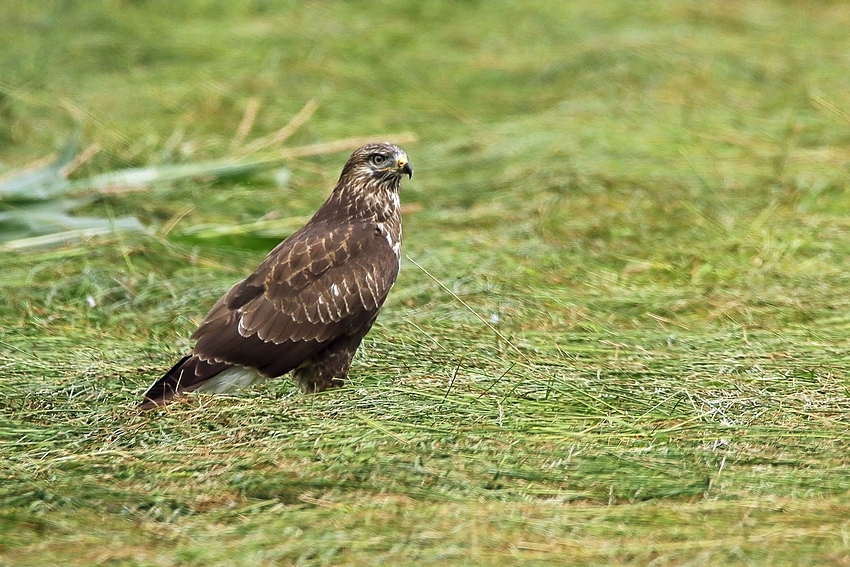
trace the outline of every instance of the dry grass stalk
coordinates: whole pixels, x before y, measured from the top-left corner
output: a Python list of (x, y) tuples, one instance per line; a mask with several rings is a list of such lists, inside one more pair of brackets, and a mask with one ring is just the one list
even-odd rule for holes
[(279, 154), (283, 159), (287, 159), (319, 155), (328, 154), (355, 149), (367, 143), (379, 141), (389, 141), (399, 144), (411, 143), (416, 141), (416, 137), (413, 133), (390, 134), (377, 136), (357, 137), (347, 138), (325, 143), (321, 143), (283, 149)]
[(256, 119), (260, 104), (258, 98), (254, 97), (249, 99), (241, 121), (230, 147), (231, 152), (235, 152), (242, 145), (252, 129)]
[(103, 149), (99, 143), (94, 143), (89, 146), (82, 152), (78, 155), (70, 162), (64, 166), (59, 171), (59, 175), (64, 178), (66, 178), (77, 169), (89, 161)]
[(41, 169), (54, 162), (57, 158), (57, 154), (55, 152), (28, 163), (22, 167), (10, 170), (0, 176), (0, 184), (11, 178), (16, 177), (26, 172)]
[(296, 132), (301, 126), (307, 122), (320, 105), (312, 98), (304, 106), (285, 126), (270, 136), (264, 137), (254, 141), (243, 149), (243, 153), (252, 153), (263, 149), (269, 146), (282, 143)]

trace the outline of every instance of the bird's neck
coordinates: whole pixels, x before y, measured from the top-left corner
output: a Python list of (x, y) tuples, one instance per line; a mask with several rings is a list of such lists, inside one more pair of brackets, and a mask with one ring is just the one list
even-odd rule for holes
[(323, 207), (330, 214), (342, 216), (341, 221), (357, 219), (369, 222), (384, 223), (400, 223), (400, 212), (399, 185), (397, 181), (393, 183), (376, 183), (355, 189), (341, 184), (336, 188)]

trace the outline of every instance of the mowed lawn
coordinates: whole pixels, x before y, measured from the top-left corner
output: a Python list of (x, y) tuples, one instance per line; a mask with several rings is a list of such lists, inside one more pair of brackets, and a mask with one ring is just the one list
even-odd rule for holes
[[(132, 167), (285, 158), (272, 169), (226, 179), (198, 176), (90, 194), (75, 214), (107, 218), (135, 216), (148, 230), (80, 240), (65, 245), (0, 250), (0, 565), (656, 565), (847, 565), (850, 557), (850, 5), (840, 2), (356, 1), (344, 2), (84, 1), (0, 2), (0, 175), (48, 160), (76, 134), (82, 154), (71, 179)], [(188, 337), (214, 301), (325, 201), (349, 152), (327, 144), (371, 135), (402, 141), (416, 174), (403, 182), (404, 260), (401, 275), (341, 390), (306, 397), (284, 378), (230, 397), (193, 396), (162, 411), (139, 415), (134, 406), (147, 386), (192, 346)], [(274, 137), (304, 107), (305, 122), (283, 141)]]

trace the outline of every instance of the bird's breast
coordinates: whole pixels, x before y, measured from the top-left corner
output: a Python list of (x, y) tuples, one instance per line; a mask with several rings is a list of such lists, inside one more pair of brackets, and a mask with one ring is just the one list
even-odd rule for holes
[(376, 225), (375, 232), (376, 236), (384, 238), (392, 251), (398, 257), (400, 257), (401, 235), (401, 226), (400, 222), (377, 222)]

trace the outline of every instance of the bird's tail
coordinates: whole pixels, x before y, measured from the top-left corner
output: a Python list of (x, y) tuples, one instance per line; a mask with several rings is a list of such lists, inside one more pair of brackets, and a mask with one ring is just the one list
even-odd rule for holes
[(203, 360), (193, 354), (188, 354), (181, 359), (145, 392), (143, 401), (139, 404), (138, 408), (143, 411), (149, 410), (166, 404), (182, 393), (195, 390), (212, 377), (218, 374), (230, 366), (226, 363)]

